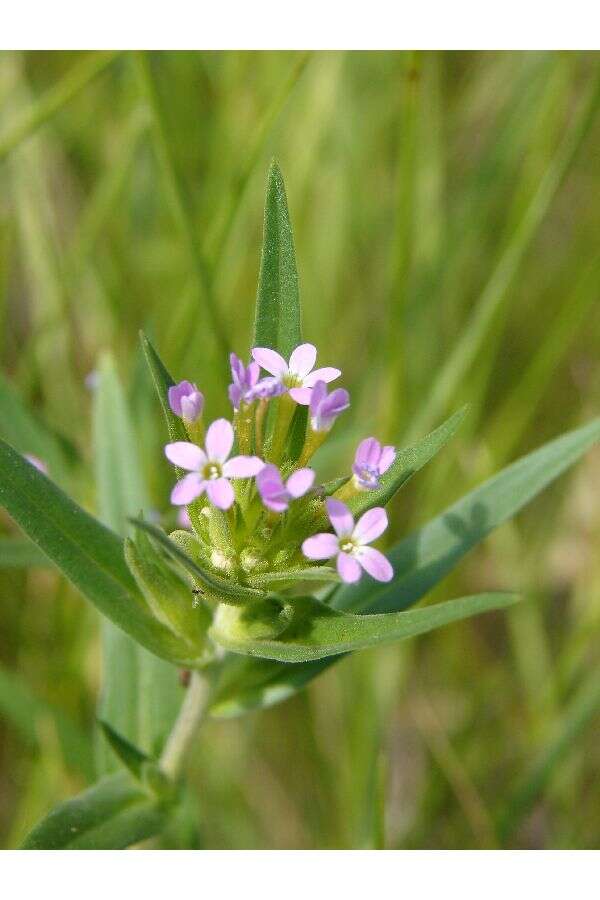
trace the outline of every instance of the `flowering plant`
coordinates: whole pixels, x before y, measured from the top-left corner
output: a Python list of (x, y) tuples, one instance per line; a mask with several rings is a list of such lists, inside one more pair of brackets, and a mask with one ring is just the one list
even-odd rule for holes
[(274, 163), (269, 174), (254, 339), (249, 364), (231, 353), (230, 417), (208, 422), (202, 384), (174, 381), (146, 336), (141, 341), (170, 435), (163, 452), (176, 471), (170, 501), (178, 509), (180, 526), (168, 534), (132, 503), (135, 468), (129, 464), (135, 442), (114, 366), (108, 358), (101, 363), (96, 391), (97, 433), (103, 448), (101, 475), (109, 489), (100, 513), (109, 528), (69, 499), (40, 460), (0, 443), (0, 499), (18, 525), (99, 610), (104, 620), (106, 678), (118, 653), (145, 653), (157, 688), (165, 685), (174, 665), (183, 670), (187, 690), (179, 711), (173, 708), (168, 727), (150, 747), (119, 721), (109, 702), (102, 709), (101, 728), (118, 761), (111, 774), (49, 814), (26, 839), (27, 847), (124, 847), (161, 833), (180, 802), (179, 781), (195, 731), (204, 716), (230, 716), (275, 703), (294, 693), (343, 654), (383, 642), (408, 638), (484, 611), (511, 606), (514, 593), (484, 593), (408, 610), (445, 576), (469, 549), (511, 516), (585, 452), (600, 436), (597, 421), (559, 438), (513, 464), (384, 553), (374, 546), (389, 526), (386, 509), (400, 488), (448, 442), (465, 416), (462, 409), (424, 438), (403, 449), (379, 442), (382, 436), (364, 436), (334, 481), (322, 481), (317, 452), (334, 428), (340, 428), (352, 401), (346, 387), (328, 387), (343, 374), (330, 366), (316, 368), (317, 349), (302, 339), (299, 293), (291, 228), (281, 173)]

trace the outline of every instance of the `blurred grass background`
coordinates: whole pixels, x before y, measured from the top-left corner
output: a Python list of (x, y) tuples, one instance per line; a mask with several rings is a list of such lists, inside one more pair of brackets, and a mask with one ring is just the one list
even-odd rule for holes
[[(340, 365), (354, 404), (320, 467), (325, 477), (345, 468), (359, 436), (371, 433), (396, 444), (422, 434), (466, 401), (472, 408), (460, 435), (396, 498), (390, 539), (402, 535), (517, 456), (597, 414), (600, 382), (598, 113), (600, 60), (598, 53), (255, 52), (150, 53), (4, 52), (0, 57), (0, 347), (2, 375), (32, 412), (30, 450), (46, 457), (52, 475), (89, 509), (95, 509), (89, 376), (104, 348), (113, 348), (128, 390), (153, 507), (167, 516), (171, 475), (162, 457), (163, 425), (138, 349), (137, 331), (146, 328), (175, 377), (195, 379), (207, 395), (209, 417), (227, 413), (225, 350), (248, 354), (261, 238), (264, 184), (269, 158), (275, 153), (284, 171), (296, 241), (306, 338), (319, 346), (321, 363)], [(596, 452), (476, 551), (435, 592), (440, 599), (490, 588), (518, 587), (528, 600), (516, 610), (463, 623), (403, 645), (368, 651), (342, 661), (291, 702), (241, 719), (206, 724), (191, 762), (190, 816), (175, 823), (164, 845), (240, 848), (430, 847), (449, 848), (507, 847), (588, 848), (600, 845), (600, 655), (600, 579), (598, 489), (600, 458)], [(11, 848), (51, 805), (82, 788), (90, 772), (89, 743), (100, 676), (97, 616), (54, 571), (4, 558), (0, 573), (0, 844)], [(16, 401), (0, 408), (0, 433), (9, 440), (19, 413)], [(16, 534), (4, 516), (3, 537)]]

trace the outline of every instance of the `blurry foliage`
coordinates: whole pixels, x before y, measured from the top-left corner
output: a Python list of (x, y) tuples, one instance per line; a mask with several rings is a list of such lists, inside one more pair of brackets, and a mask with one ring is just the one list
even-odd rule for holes
[[(191, 53), (113, 54), (4, 52), (0, 57), (0, 349), (3, 374), (37, 416), (23, 450), (47, 456), (52, 475), (90, 509), (99, 509), (92, 485), (91, 399), (86, 380), (103, 349), (112, 347), (130, 392), (141, 461), (154, 508), (168, 516), (169, 470), (161, 455), (162, 420), (137, 348), (137, 329), (146, 328), (174, 376), (197, 381), (209, 399), (209, 416), (228, 413), (220, 341), (245, 356), (251, 329), (259, 254), (264, 181), (269, 159), (276, 153), (285, 174), (296, 242), (307, 339), (319, 345), (323, 361), (341, 366), (353, 399), (349, 420), (391, 443), (438, 422), (464, 401), (472, 403), (460, 436), (397, 498), (392, 539), (402, 535), (512, 459), (595, 414), (600, 384), (598, 102), (598, 53)], [(476, 619), (403, 645), (363, 652), (333, 668), (294, 700), (244, 719), (206, 724), (191, 763), (190, 813), (165, 840), (172, 846), (241, 847), (596, 847), (600, 839), (598, 643), (600, 580), (598, 508), (592, 499), (600, 462), (595, 453), (473, 554), (435, 593), (439, 600), (488, 588), (520, 587), (531, 601), (505, 615)], [(99, 639), (95, 616), (55, 571), (0, 568), (0, 842), (11, 847), (52, 803), (84, 786), (90, 763), (89, 735), (99, 680)], [(322, 455), (323, 470), (349, 460), (354, 445), (337, 442), (338, 460)], [(11, 440), (11, 406), (2, 407), (1, 434)], [(2, 518), (3, 537), (17, 535), (8, 518)]]

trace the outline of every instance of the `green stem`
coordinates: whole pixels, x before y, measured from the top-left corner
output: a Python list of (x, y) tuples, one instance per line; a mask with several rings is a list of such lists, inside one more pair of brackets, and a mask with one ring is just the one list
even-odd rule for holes
[(209, 696), (208, 681), (198, 672), (193, 672), (187, 692), (176, 721), (166, 743), (160, 759), (160, 766), (165, 775), (175, 781), (180, 775), (189, 748), (205, 715)]

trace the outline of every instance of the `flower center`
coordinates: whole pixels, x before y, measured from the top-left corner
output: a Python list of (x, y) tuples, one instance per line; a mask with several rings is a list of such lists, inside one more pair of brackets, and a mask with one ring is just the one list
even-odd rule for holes
[(365, 465), (356, 473), (356, 477), (362, 486), (375, 487), (379, 484), (379, 472), (376, 468)]
[(215, 480), (219, 479), (222, 475), (222, 469), (219, 463), (213, 462), (208, 462), (204, 467), (203, 472), (203, 476), (205, 480)]
[(339, 540), (339, 547), (340, 551), (349, 554), (353, 553), (357, 546), (356, 542), (350, 537), (345, 536)]
[(297, 375), (293, 373), (289, 372), (282, 379), (284, 385), (289, 389), (302, 386), (302, 379)]

